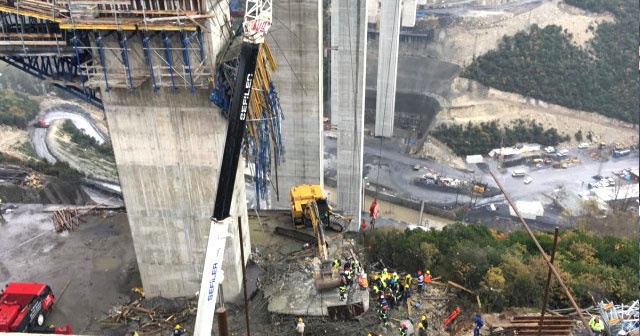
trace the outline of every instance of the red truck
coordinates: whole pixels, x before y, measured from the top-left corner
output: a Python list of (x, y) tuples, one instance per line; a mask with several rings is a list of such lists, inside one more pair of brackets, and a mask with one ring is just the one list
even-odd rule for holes
[(0, 295), (0, 332), (32, 332), (54, 334), (72, 334), (70, 326), (63, 327), (45, 326), (45, 318), (51, 311), (54, 301), (54, 296), (52, 290), (48, 285), (40, 283), (8, 283)]
[(50, 126), (50, 125), (47, 121), (43, 119), (40, 119), (32, 125), (37, 128), (49, 128)]

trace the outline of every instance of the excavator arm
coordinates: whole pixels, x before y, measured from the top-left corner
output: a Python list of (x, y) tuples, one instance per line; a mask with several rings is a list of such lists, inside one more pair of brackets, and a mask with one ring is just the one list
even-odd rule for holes
[(325, 225), (322, 221), (318, 207), (318, 205), (315, 201), (311, 201), (305, 208), (306, 216), (311, 222), (317, 242), (318, 248), (319, 256), (323, 261), (328, 260), (327, 241), (324, 229)]

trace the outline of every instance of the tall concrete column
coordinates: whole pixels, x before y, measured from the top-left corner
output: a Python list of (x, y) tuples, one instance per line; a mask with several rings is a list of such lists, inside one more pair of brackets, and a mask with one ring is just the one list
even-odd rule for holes
[[(219, 178), (227, 128), (227, 121), (216, 106), (209, 100), (210, 87), (207, 76), (189, 76), (189, 65), (207, 64), (211, 74), (216, 55), (226, 42), (228, 32), (224, 27), (229, 8), (225, 1), (213, 3), (209, 10), (218, 14), (207, 22), (208, 29), (203, 38), (205, 59), (195, 50), (186, 52), (179, 32), (167, 33), (164, 42), (157, 33), (148, 43), (150, 59), (142, 55), (143, 46), (140, 38), (131, 38), (127, 40), (128, 66), (123, 68), (121, 53), (106, 51), (104, 65), (110, 75), (110, 91), (102, 83), (101, 90), (138, 264), (144, 289), (148, 297), (158, 296), (169, 297), (192, 296), (199, 290), (209, 230)], [(232, 299), (241, 293), (241, 264), (247, 260), (241, 260), (237, 225), (232, 225), (229, 231), (222, 268), (225, 274), (223, 285), (226, 300)], [(236, 180), (230, 213), (235, 222), (241, 217), (245, 254), (248, 259), (250, 247), (244, 178), (241, 168), (235, 175)], [(120, 47), (115, 34), (103, 34), (105, 47), (116, 50)], [(120, 69), (128, 70), (125, 76), (111, 75)], [(134, 87), (129, 87), (128, 78), (132, 79)], [(153, 78), (158, 86), (154, 93)], [(174, 72), (167, 72), (169, 63)], [(150, 64), (154, 65), (154, 73), (150, 69)], [(184, 59), (188, 53), (190, 62)]]
[(381, 5), (379, 37), (377, 84), (376, 105), (375, 136), (386, 137), (393, 137), (395, 105), (399, 38), (401, 19), (400, 11), (401, 5), (401, 0), (384, 0)]
[(288, 194), (291, 187), (300, 184), (324, 184), (323, 167), (323, 137), (322, 132), (323, 104), (322, 99), (323, 95), (322, 76), (323, 71), (322, 52), (322, 1), (312, 0), (300, 0), (296, 1), (273, 1), (274, 22), (266, 38), (279, 69), (272, 74), (284, 116), (282, 123), (282, 136), (284, 151), (281, 166), (272, 171), (272, 182), (277, 178), (280, 197), (279, 201), (273, 194), (271, 198), (273, 208), (289, 209)]
[(331, 103), (333, 119), (338, 128), (337, 151), (337, 176), (338, 208), (343, 210), (345, 215), (351, 216), (355, 219), (354, 226), (348, 230), (356, 230), (360, 220), (362, 195), (364, 107), (366, 67), (366, 54), (367, 40), (366, 36), (367, 20), (367, 0), (333, 0), (331, 5), (332, 11), (331, 37), (333, 50), (331, 54), (332, 67), (331, 72)]
[(379, 0), (367, 0), (367, 19), (368, 23), (377, 24), (378, 22), (379, 15), (378, 11), (379, 7)]
[(401, 23), (402, 27), (415, 27), (417, 10), (417, 4), (416, 0), (403, 0), (402, 7), (402, 16)]
[[(213, 210), (226, 131), (226, 121), (217, 109), (209, 101), (207, 91), (199, 90), (192, 94), (188, 92), (174, 94), (165, 89), (154, 94), (150, 87), (144, 85), (132, 93), (125, 89), (113, 89), (103, 93), (106, 113), (120, 180), (138, 263), (144, 288), (147, 296), (175, 297), (193, 295), (199, 290), (210, 219)], [(225, 253), (225, 279), (223, 284), (226, 294), (232, 296), (240, 292), (241, 277), (238, 273), (240, 261), (237, 227), (232, 226)], [(233, 217), (241, 216), (247, 225), (243, 175), (239, 174), (236, 179), (235, 201), (231, 212)], [(245, 248), (250, 248), (249, 238), (247, 234)], [(243, 232), (248, 233), (248, 226)]]

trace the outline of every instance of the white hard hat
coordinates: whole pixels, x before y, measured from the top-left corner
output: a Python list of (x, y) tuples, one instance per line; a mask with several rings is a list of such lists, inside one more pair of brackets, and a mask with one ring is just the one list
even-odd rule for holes
[(397, 276), (397, 273), (395, 272), (394, 271), (393, 276)]
[(386, 272), (387, 272), (387, 268), (384, 268), (383, 271)]

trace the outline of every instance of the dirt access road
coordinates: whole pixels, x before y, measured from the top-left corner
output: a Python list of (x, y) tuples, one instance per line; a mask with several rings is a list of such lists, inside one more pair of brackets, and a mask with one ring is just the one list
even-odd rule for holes
[(5, 221), (0, 223), (0, 270), (0, 284), (11, 282), (43, 282), (50, 285), (56, 298), (53, 312), (46, 321), (60, 326), (69, 323), (76, 334), (102, 334), (99, 320), (113, 307), (126, 302), (132, 287), (141, 286), (132, 240), (125, 213), (105, 213), (85, 216), (74, 232), (55, 233), (50, 212), (44, 212), (45, 206), (31, 205), (17, 205), (16, 209), (4, 215)]

